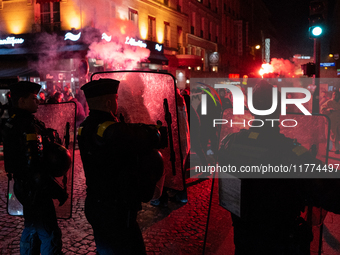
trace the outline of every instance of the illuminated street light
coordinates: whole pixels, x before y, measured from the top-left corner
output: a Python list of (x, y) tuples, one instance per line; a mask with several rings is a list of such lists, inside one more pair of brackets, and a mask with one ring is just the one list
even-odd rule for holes
[(261, 48), (261, 46), (260, 45), (256, 45), (255, 48), (256, 50), (257, 48), (257, 50)]
[(329, 57), (332, 58), (333, 56), (333, 54), (329, 54)]

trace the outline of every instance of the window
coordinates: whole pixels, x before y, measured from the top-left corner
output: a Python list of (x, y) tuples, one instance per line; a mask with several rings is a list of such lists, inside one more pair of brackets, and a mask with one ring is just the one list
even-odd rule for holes
[(195, 35), (195, 30), (196, 16), (195, 12), (193, 12), (192, 15), (191, 28), (191, 32), (190, 30), (191, 34)]
[(201, 18), (201, 31), (200, 35), (203, 39), (205, 34), (205, 32), (204, 34), (205, 28), (205, 19), (203, 18)]
[(116, 18), (116, 7), (115, 3), (111, 2), (110, 3), (110, 17), (112, 18)]
[(153, 41), (155, 41), (156, 37), (156, 22), (155, 17), (149, 16), (148, 17), (148, 40)]
[(182, 10), (182, 0), (178, 0), (177, 7), (177, 11), (181, 12)]
[[(219, 27), (217, 24), (215, 34), (215, 43), (218, 43)], [(213, 28), (213, 24), (211, 22), (211, 28), (212, 26), (211, 30)]]
[(165, 47), (170, 47), (170, 24), (168, 22), (164, 22), (164, 43)]
[(41, 30), (44, 31), (49, 32), (60, 31), (61, 28), (60, 23), (60, 3), (58, 2), (47, 2), (49, 3), (44, 3), (40, 4), (41, 24)]
[(177, 38), (178, 48), (182, 47), (183, 38), (183, 34), (182, 27), (179, 27), (178, 25), (177, 30)]
[(137, 11), (130, 8), (129, 9), (129, 20), (131, 20), (138, 28), (138, 13)]
[(165, 6), (169, 6), (169, 0), (164, 0), (164, 4)]

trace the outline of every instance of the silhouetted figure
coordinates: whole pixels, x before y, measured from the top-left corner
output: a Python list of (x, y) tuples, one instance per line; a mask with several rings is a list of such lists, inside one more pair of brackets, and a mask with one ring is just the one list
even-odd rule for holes
[(340, 92), (338, 91), (334, 91), (332, 95), (332, 99), (329, 100), (322, 105), (321, 106), (321, 113), (326, 115), (330, 118), (331, 122), (331, 137), (335, 147), (335, 152), (336, 154), (340, 154), (340, 143), (339, 145), (340, 139)]
[(20, 243), (20, 254), (24, 255), (39, 254), (45, 255), (54, 254), (61, 254), (62, 245), (60, 228), (58, 227), (55, 209), (52, 199), (58, 199), (61, 205), (66, 201), (68, 196), (64, 190), (52, 178), (50, 174), (51, 165), (47, 164), (44, 158), (47, 148), (47, 144), (37, 137), (39, 135), (43, 136), (42, 129), (45, 129), (44, 124), (36, 119), (33, 114), (37, 111), (39, 102), (38, 103), (37, 94), (41, 87), (39, 84), (28, 82), (20, 82), (10, 86), (14, 113), (6, 123), (2, 132), (4, 144), (4, 155), (5, 169), (10, 179), (14, 178), (14, 192), (17, 199), (23, 206), (23, 212), (25, 221)]
[[(313, 238), (311, 227), (299, 215), (306, 205), (312, 205), (340, 214), (338, 180), (316, 179), (300, 179), (292, 173), (273, 173), (279, 176), (274, 179), (266, 179), (265, 175), (255, 177), (251, 172), (247, 172), (244, 178), (241, 178), (241, 216), (232, 214), (234, 232), (235, 254), (242, 255), (258, 254), (275, 255), (279, 254), (286, 255), (305, 255), (310, 254), (310, 243)], [(279, 126), (266, 121), (262, 127), (252, 127), (248, 130), (243, 129), (237, 133), (229, 134), (223, 139), (218, 156), (218, 162), (220, 166), (236, 166), (236, 172), (231, 174), (237, 177), (242, 167), (263, 166), (269, 166), (276, 167), (294, 165), (314, 164), (322, 166), (322, 162), (318, 160), (306, 149), (292, 139), (288, 138), (281, 134)], [(253, 103), (256, 110), (268, 110), (271, 106), (272, 90), (273, 86), (264, 81), (254, 87), (253, 96)], [(281, 109), (279, 106), (274, 113), (266, 116), (255, 116), (255, 119), (279, 119)], [(278, 106), (280, 105), (280, 96), (278, 96)], [(227, 179), (220, 179), (222, 183)]]
[(137, 213), (141, 208), (141, 202), (148, 202), (152, 198), (156, 184), (163, 174), (163, 160), (157, 150), (159, 135), (157, 127), (140, 124), (132, 124), (121, 122), (115, 117), (118, 108), (117, 95), (119, 81), (108, 79), (99, 79), (88, 83), (82, 86), (90, 109), (89, 115), (79, 128), (78, 137), (78, 143), (85, 173), (87, 188), (87, 195), (85, 203), (85, 214), (93, 229), (98, 254), (122, 254), (127, 255), (146, 254), (143, 238), (136, 219)]

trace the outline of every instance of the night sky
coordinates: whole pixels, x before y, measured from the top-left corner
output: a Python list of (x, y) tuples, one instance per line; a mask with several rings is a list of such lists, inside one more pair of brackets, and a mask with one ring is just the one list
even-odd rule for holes
[[(307, 55), (312, 56), (313, 54), (313, 40), (309, 39), (309, 35), (308, 31), (309, 23), (308, 16), (309, 18), (309, 6), (310, 0), (262, 0), (266, 5), (272, 14), (271, 19), (274, 26), (277, 30), (278, 39), (284, 43), (290, 51), (292, 57), (295, 54)], [(329, 20), (331, 17), (331, 11), (335, 0), (329, 0)], [(322, 47), (324, 51), (327, 51), (327, 39), (325, 38), (325, 42)]]

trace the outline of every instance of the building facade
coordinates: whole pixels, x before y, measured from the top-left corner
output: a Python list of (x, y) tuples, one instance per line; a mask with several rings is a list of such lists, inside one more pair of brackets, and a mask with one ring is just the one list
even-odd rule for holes
[[(185, 88), (190, 77), (228, 76), (237, 77), (253, 72), (254, 67), (262, 63), (264, 57), (262, 51), (265, 38), (273, 36), (270, 31), (269, 12), (260, 0), (130, 0), (124, 1), (102, 0), (95, 1), (85, 0), (0, 0), (0, 56), (1, 78), (19, 77), (42, 82), (48, 86), (67, 86), (76, 89), (89, 78), (88, 69), (90, 74), (96, 71), (124, 69), (156, 70), (162, 72), (169, 72), (175, 76), (179, 88)], [(262, 49), (256, 49), (255, 45), (261, 45)]]

